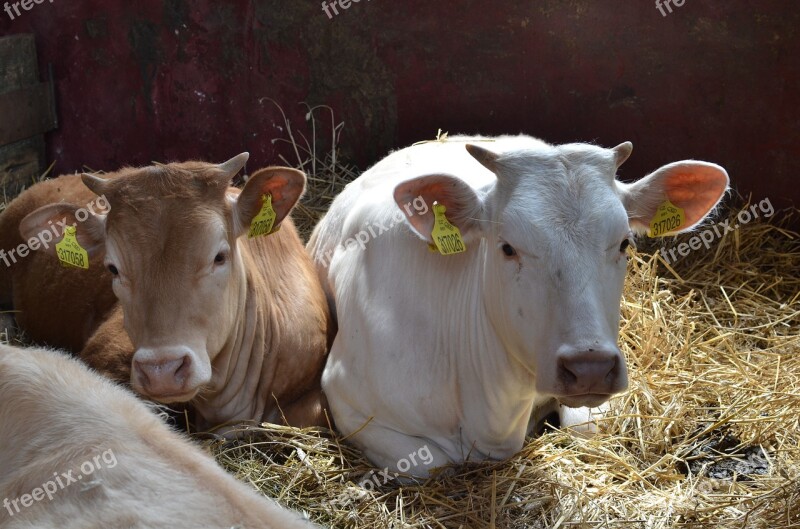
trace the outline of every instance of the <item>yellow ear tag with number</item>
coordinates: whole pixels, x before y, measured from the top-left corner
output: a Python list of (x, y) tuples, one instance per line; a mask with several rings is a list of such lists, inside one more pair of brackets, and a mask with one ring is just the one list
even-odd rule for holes
[(460, 230), (455, 226), (450, 223), (445, 215), (446, 207), (441, 204), (435, 203), (433, 207), (435, 216), (433, 229), (431, 235), (434, 242), (435, 248), (441, 254), (446, 256), (461, 253), (466, 251), (466, 246), (462, 238)]
[(248, 234), (248, 238), (252, 238), (264, 235), (268, 235), (276, 232), (281, 228), (279, 227), (273, 230), (274, 223), (276, 218), (276, 214), (273, 208), (271, 195), (262, 195), (263, 206), (257, 215), (253, 219)]
[(65, 229), (63, 239), (55, 245), (56, 252), (59, 260), (64, 267), (74, 267), (84, 269), (89, 269), (89, 264), (88, 253), (80, 244), (77, 240), (76, 236), (77, 230), (75, 226), (69, 226)]
[(674, 205), (668, 199), (660, 205), (650, 224), (650, 228), (647, 235), (652, 238), (672, 235), (672, 234), (680, 229), (686, 222), (684, 210)]

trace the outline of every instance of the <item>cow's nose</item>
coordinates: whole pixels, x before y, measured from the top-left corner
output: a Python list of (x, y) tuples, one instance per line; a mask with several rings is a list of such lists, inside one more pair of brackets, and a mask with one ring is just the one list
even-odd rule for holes
[(624, 390), (627, 385), (624, 360), (618, 349), (587, 349), (559, 354), (558, 363), (558, 377), (563, 387), (564, 395), (610, 395)]
[(191, 355), (180, 347), (178, 350), (170, 351), (138, 350), (133, 359), (132, 384), (135, 390), (156, 400), (180, 396), (187, 393), (191, 388), (187, 388), (187, 383), (191, 377), (193, 364)]

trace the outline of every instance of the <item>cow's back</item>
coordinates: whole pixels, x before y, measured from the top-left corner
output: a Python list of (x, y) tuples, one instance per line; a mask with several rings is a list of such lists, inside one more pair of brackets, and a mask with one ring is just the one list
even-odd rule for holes
[[(58, 477), (62, 480), (49, 501), (47, 497), (26, 507), (18, 503), (0, 511), (0, 528), (45, 527), (79, 528), (94, 527), (169, 528), (178, 527), (265, 527), (310, 528), (309, 524), (258, 495), (225, 473), (205, 454), (182, 436), (170, 431), (146, 406), (125, 390), (91, 372), (78, 362), (57, 353), (41, 350), (22, 350), (0, 345), (0, 461), (0, 496), (14, 501)], [(70, 472), (77, 481), (71, 483), (62, 475)]]
[[(41, 251), (30, 251), (25, 257), (18, 257), (17, 247), (27, 244), (19, 233), (19, 224), (25, 216), (42, 206), (62, 202), (85, 206), (98, 198), (81, 183), (80, 175), (65, 175), (57, 178), (37, 183), (11, 202), (0, 215), (0, 248), (5, 251), (9, 266), (0, 260), (0, 303), (6, 308), (13, 307), (18, 325), (35, 342), (76, 352), (81, 350), (89, 337), (100, 324), (116, 299), (111, 288), (110, 278), (104, 268), (101, 257), (91, 259), (89, 270), (62, 267), (56, 258)], [(8, 255), (14, 249), (14, 260)]]

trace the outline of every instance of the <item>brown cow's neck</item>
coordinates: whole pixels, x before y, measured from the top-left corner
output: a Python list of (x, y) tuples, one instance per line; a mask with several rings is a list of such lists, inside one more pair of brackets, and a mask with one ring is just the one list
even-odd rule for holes
[[(211, 384), (192, 402), (197, 414), (197, 427), (201, 430), (217, 426), (224, 422), (247, 421), (260, 421), (264, 413), (265, 399), (260, 398), (260, 386), (264, 365), (266, 346), (270, 338), (267, 309), (270, 300), (263, 298), (268, 294), (256, 288), (258, 280), (252, 276), (253, 272), (247, 255), (242, 255), (241, 276), (236, 285), (238, 291), (235, 323), (223, 348), (212, 362), (213, 374)], [(240, 247), (240, 254), (245, 254), (245, 250)]]
[(327, 350), (327, 303), (310, 260), (289, 220), (283, 223), (280, 231), (267, 237), (239, 240), (238, 248), (242, 266), (236, 322), (223, 349), (212, 363), (214, 373), (210, 387), (193, 401), (198, 417), (198, 428), (213, 427), (223, 422), (246, 421), (284, 423), (284, 419), (294, 426), (325, 425), (320, 407), (321, 397), (319, 381)]

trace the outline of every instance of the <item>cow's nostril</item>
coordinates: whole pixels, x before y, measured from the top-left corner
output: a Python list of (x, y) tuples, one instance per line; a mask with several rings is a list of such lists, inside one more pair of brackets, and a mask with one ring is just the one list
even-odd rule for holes
[(563, 357), (559, 361), (559, 378), (566, 392), (570, 394), (595, 393), (608, 393), (618, 375), (618, 355), (588, 350), (584, 353)]
[(189, 376), (190, 372), (191, 364), (191, 357), (187, 355), (183, 357), (183, 360), (177, 369), (174, 373), (174, 377), (179, 383), (183, 384)]
[(190, 355), (184, 355), (172, 360), (160, 361), (146, 361), (134, 360), (134, 388), (139, 387), (152, 396), (175, 394), (184, 391), (184, 387), (192, 375), (192, 361)]
[(577, 382), (578, 378), (576, 373), (570, 368), (570, 362), (564, 359), (559, 361), (559, 377), (565, 386), (569, 387), (573, 385)]
[(134, 369), (135, 373), (139, 380), (142, 386), (147, 387), (150, 385), (150, 380), (147, 371), (144, 367), (140, 362), (134, 361)]

